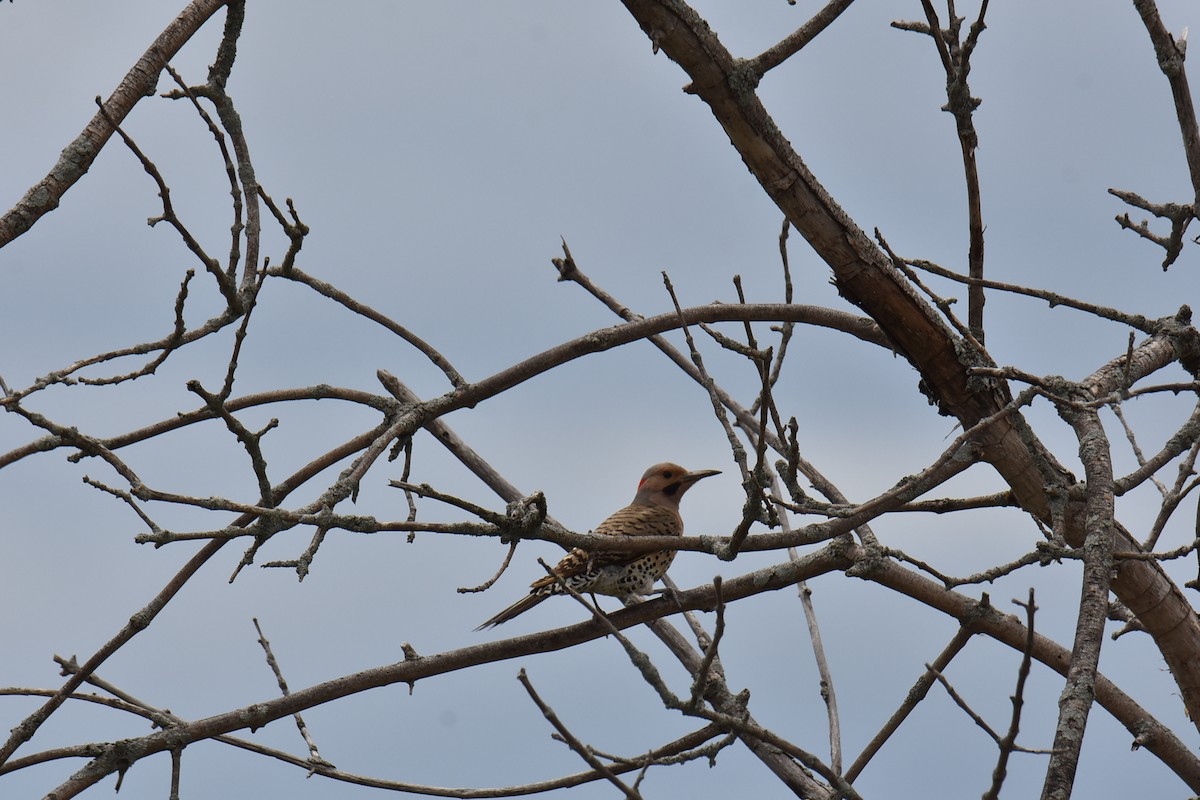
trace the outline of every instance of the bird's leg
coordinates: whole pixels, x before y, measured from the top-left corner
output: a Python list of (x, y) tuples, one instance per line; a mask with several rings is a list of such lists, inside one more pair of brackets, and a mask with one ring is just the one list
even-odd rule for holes
[(664, 586), (663, 588), (647, 590), (645, 593), (635, 592), (626, 595), (624, 599), (626, 606), (632, 605), (636, 602), (638, 603), (647, 601), (655, 595), (661, 596), (673, 602), (681, 613), (685, 611), (676, 588), (669, 586)]
[[(592, 602), (592, 609), (594, 618), (602, 618), (607, 621), (611, 625), (612, 623), (609, 614), (600, 607), (596, 594), (593, 592), (588, 592)], [(609, 634), (605, 634), (606, 639)]]
[(677, 609), (681, 612), (685, 611), (682, 604), (678, 591), (672, 586), (664, 585), (662, 588), (653, 590), (648, 594), (655, 595), (659, 595), (671, 601), (676, 605)]

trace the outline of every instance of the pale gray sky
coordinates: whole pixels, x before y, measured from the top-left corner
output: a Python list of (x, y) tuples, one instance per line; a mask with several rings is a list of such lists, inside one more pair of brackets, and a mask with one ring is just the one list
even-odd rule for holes
[[(318, 3), (250, 1), (230, 90), (241, 111), (260, 182), (278, 202), (290, 196), (311, 229), (299, 265), (392, 316), (436, 346), (472, 381), (616, 319), (575, 285), (557, 283), (550, 263), (565, 236), (579, 265), (611, 293), (647, 316), (671, 309), (659, 273), (667, 269), (685, 305), (735, 298), (729, 277), (740, 273), (752, 301), (782, 298), (777, 239), (781, 218), (701, 101), (679, 90), (686, 80), (618, 3)], [(1131, 3), (993, 2), (974, 66), (989, 275), (1156, 317), (1198, 298), (1194, 247), (1165, 275), (1159, 251), (1116, 226), (1112, 185), (1164, 202), (1191, 197), (1169, 92)], [(487, 579), (503, 554), (495, 542), (459, 538), (331, 535), (304, 584), (288, 572), (254, 569), (226, 584), (241, 548), (228, 548), (175, 599), (152, 628), (110, 660), (99, 674), (145, 700), (194, 719), (276, 695), (249, 619), (259, 617), (293, 689), (400, 659), (403, 640), (425, 655), (579, 619), (573, 603), (549, 603), (493, 633), (470, 629), (519, 595), (556, 548), (526, 544), (505, 579), (483, 596), (454, 592)], [(889, 28), (891, 19), (920, 17), (920, 4), (859, 0), (827, 33), (762, 82), (761, 97), (809, 167), (864, 229), (878, 227), (901, 254), (962, 269), (967, 249), (962, 177), (940, 64), (929, 39)], [(536, 781), (584, 769), (550, 732), (514, 678), (521, 666), (576, 733), (600, 749), (634, 755), (698, 726), (662, 709), (614, 641), (599, 641), (578, 649), (384, 690), (305, 714), (325, 757), (347, 771), (444, 786), (493, 786)], [(736, 471), (706, 396), (647, 345), (634, 345), (569, 365), (446, 421), (523, 491), (544, 490), (559, 521), (585, 531), (628, 500), (644, 467), (663, 459), (726, 470), (683, 502), (689, 533), (728, 533), (742, 508)], [(114, 140), (59, 208), (0, 253), (0, 374), (12, 388), (97, 351), (165, 335), (181, 274), (194, 263), (170, 230), (144, 224), (160, 210), (153, 185), (129, 152)], [(89, 656), (160, 588), (196, 548), (135, 546), (140, 523), (123, 505), (80, 484), (81, 475), (112, 478), (98, 463), (69, 464), (62, 451), (28, 459), (0, 472), (1, 686), (59, 686), (52, 654)], [(0, 205), (8, 209), (43, 175), (183, 3), (24, 0), (0, 4), (0, 90), (5, 146), (0, 149)], [(916, 392), (917, 374), (903, 361), (822, 331), (800, 329), (779, 396), (800, 422), (805, 453), (853, 499), (866, 499), (929, 464), (956, 433)], [(956, 626), (866, 582), (834, 576), (813, 583), (843, 714), (847, 760), (852, 760)], [(236, 391), (326, 383), (379, 391), (374, 371), (385, 367), (426, 397), (446, 391), (445, 379), (415, 351), (297, 286), (272, 283), (262, 295)], [(750, 687), (757, 718), (808, 749), (827, 755), (822, 708), (800, 605), (784, 592), (736, 605), (722, 656), (732, 688)], [(909, 724), (922, 731), (894, 739), (856, 784), (865, 797), (977, 796), (989, 783), (994, 746), (936, 689)], [(124, 124), (169, 181), (178, 210), (213, 253), (228, 249), (228, 189), (215, 146), (187, 104), (147, 98)], [(988, 346), (998, 363), (1078, 378), (1124, 351), (1127, 331), (1068, 310), (992, 293), (987, 306)], [(222, 335), (131, 386), (47, 390), (30, 407), (95, 435), (111, 435), (197, 406), (186, 380), (219, 386), (232, 338)], [(1029, 550), (1038, 532), (1015, 511), (952, 521), (906, 518), (875, 528), (881, 539), (966, 573)], [(212, 743), (185, 753), (183, 797), (375, 798), (385, 793), (331, 782)], [(141, 474), (163, 489), (253, 499), (245, 456), (215, 424), (125, 453)], [(1085, 745), (1077, 796), (1187, 796), (1186, 788), (1098, 708)], [(264, 446), (278, 476), (375, 421), (369, 414), (326, 402), (247, 414), (250, 427), (281, 417)], [(781, 796), (779, 783), (741, 747), (731, 747), (712, 771), (702, 764), (650, 773), (646, 797)], [(761, 0), (697, 4), (735, 55), (756, 55), (800, 24), (819, 4)], [(1106, 646), (1101, 667), (1194, 746), (1196, 736), (1149, 641), (1129, 636)], [(949, 676), (997, 728), (1005, 728), (1018, 654), (980, 639), (956, 660)], [(985, 587), (1004, 611), (1033, 584), (1040, 594), (1039, 630), (1069, 645), (1080, 572), (1070, 565)], [(96, 708), (68, 708), (17, 755), (83, 741), (145, 735), (146, 725)], [(490, 507), (501, 506), (429, 438), (417, 442), (415, 479), (452, 488)], [(1049, 747), (1061, 679), (1037, 667), (1027, 695), (1024, 744)], [(795, 235), (790, 249), (798, 301), (849, 309), (828, 283), (828, 270)], [(355, 511), (393, 520), (406, 514), (394, 466), (374, 470)], [(66, 760), (1, 778), (4, 796), (39, 797), (83, 764)], [(1151, 450), (1188, 412), (1161, 398), (1126, 409)], [(684, 586), (742, 573), (772, 558), (752, 555), (731, 564), (685, 554), (671, 573)], [(202, 82), (220, 32), (220, 14), (172, 62), (192, 82)], [(168, 758), (140, 762), (124, 779), (125, 800), (166, 796)], [(1029, 412), (1039, 434), (1078, 472), (1070, 430), (1043, 404)], [(706, 344), (711, 369), (748, 403), (755, 385), (748, 367)], [(1015, 756), (1005, 796), (1029, 796), (1041, 787), (1043, 757)], [(196, 278), (187, 318), (198, 323), (219, 307), (210, 281)], [(1153, 496), (1124, 498), (1120, 518), (1138, 532), (1154, 517)], [(1, 415), (0, 453), (38, 437), (21, 418)], [(253, 737), (301, 754), (303, 746), (290, 722), (274, 723)], [(979, 466), (949, 487), (967, 494), (1001, 489), (997, 476)], [(308, 542), (301, 531), (274, 540), (259, 561), (295, 557)], [(1186, 0), (1159, 1), (1169, 29), (1200, 24)], [(205, 516), (163, 508), (160, 523), (181, 529), (214, 526)], [(0, 700), (0, 731), (14, 726), (35, 703)], [(552, 796), (611, 798), (603, 783)], [(1117, 472), (1134, 463), (1115, 428)], [(265, 253), (278, 262), (286, 243), (272, 230)], [(686, 678), (663, 657), (665, 677), (683, 692)], [(1174, 547), (1192, 535), (1182, 526), (1163, 542)], [(427, 502), (423, 515), (458, 520)]]

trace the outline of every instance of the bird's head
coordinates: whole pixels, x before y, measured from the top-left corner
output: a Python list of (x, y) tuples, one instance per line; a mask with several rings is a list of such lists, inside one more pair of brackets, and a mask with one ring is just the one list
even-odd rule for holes
[(718, 470), (702, 470), (690, 472), (677, 464), (666, 462), (651, 467), (646, 471), (639, 482), (634, 504), (662, 506), (678, 510), (679, 502), (683, 495), (690, 487), (703, 478), (719, 474)]

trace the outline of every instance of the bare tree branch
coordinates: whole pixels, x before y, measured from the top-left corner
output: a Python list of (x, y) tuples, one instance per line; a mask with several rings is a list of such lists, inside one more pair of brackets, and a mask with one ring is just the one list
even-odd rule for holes
[(1185, 69), (1183, 48), (1170, 34), (1163, 23), (1154, 0), (1134, 0), (1133, 5), (1141, 18), (1153, 45), (1158, 64), (1163, 73), (1167, 77), (1175, 104), (1178, 123), (1182, 137), (1184, 151), (1194, 192), (1194, 203), (1200, 207), (1200, 132)]
[(640, 800), (641, 795), (623, 782), (605, 765), (598, 760), (579, 740), (575, 738), (560, 720), (557, 715), (539, 696), (530, 682), (524, 669), (518, 672), (518, 678), (535, 704), (567, 744), (593, 769), (624, 793), (627, 800)]
[(903, 703), (875, 735), (845, 773), (846, 780), (853, 782), (916, 707), (927, 695), (936, 678), (937, 674), (945, 670), (951, 661), (962, 649), (974, 634), (964, 625), (956, 633), (953, 639), (926, 670), (909, 691)]
[(39, 183), (34, 185), (16, 205), (0, 218), (0, 248), (32, 228), (41, 216), (57, 208), (62, 197), (88, 170), (114, 131), (109, 119), (119, 122), (123, 121), (138, 101), (153, 93), (159, 76), (166, 64), (205, 22), (218, 10), (226, 5), (226, 0), (193, 0), (158, 37), (124, 77), (113, 93), (76, 139), (63, 152), (58, 162)]
[(1011, 699), (1013, 709), (1009, 728), (1004, 737), (999, 741), (1000, 749), (996, 767), (993, 771), (993, 783), (984, 796), (984, 800), (998, 800), (1000, 791), (1007, 774), (1007, 762), (1015, 747), (1016, 738), (1019, 732), (1021, 715), (1024, 702), (1024, 687), (1029, 674), (1032, 661), (1032, 652), (1034, 641), (1034, 619), (1036, 610), (1034, 589), (1030, 588), (1027, 602), (1013, 601), (1026, 610), (1026, 626), (1027, 632), (1026, 645), (1018, 672), (1016, 687)]
[(1113, 568), (1112, 553), (1115, 526), (1112, 464), (1109, 445), (1097, 412), (1059, 407), (1059, 413), (1074, 429), (1080, 444), (1080, 457), (1086, 473), (1086, 537), (1083, 544), (1084, 562), (1082, 595), (1071, 660), (1059, 705), (1059, 714), (1053, 748), (1042, 794), (1043, 800), (1067, 800), (1071, 794), (1088, 717), (1095, 695), (1095, 684), (1104, 626), (1107, 619), (1109, 593)]

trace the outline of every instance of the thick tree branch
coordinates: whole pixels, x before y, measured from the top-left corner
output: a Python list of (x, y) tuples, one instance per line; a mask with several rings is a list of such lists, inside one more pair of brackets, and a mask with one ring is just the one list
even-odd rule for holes
[(226, 5), (226, 0), (193, 0), (156, 39), (125, 76), (112, 94), (76, 139), (64, 149), (57, 163), (44, 178), (28, 190), (24, 197), (0, 219), (0, 248), (26, 232), (45, 214), (57, 208), (62, 197), (88, 170), (114, 132), (110, 119), (119, 124), (144, 97), (153, 95), (160, 74), (167, 63), (193, 35), (216, 11)]
[[(371, 669), (298, 690), (285, 697), (277, 697), (163, 731), (105, 746), (105, 752), (56, 789), (59, 800), (72, 797), (122, 766), (149, 755), (245, 728), (255, 728), (305, 709), (373, 688), (419, 680), (488, 663), (567, 648), (608, 635), (608, 628), (593, 619), (576, 625), (425, 656), (410, 655), (403, 661)], [(840, 541), (794, 561), (770, 566), (723, 582), (721, 595), (728, 602), (789, 586), (837, 570), (895, 589), (1021, 652), (1026, 646), (1028, 632), (1017, 618), (981, 605), (978, 601), (942, 587), (860, 546)], [(1096, 699), (1134, 735), (1136, 744), (1150, 750), (1195, 791), (1200, 791), (1200, 761), (1184, 744), (1106, 678), (1096, 676)], [(614, 626), (622, 630), (683, 610), (714, 609), (718, 598), (711, 584), (621, 609), (607, 616)], [(1038, 634), (1032, 650), (1034, 658), (1065, 676), (1070, 662), (1071, 652)]]
[[(920, 298), (899, 272), (817, 181), (771, 118), (755, 92), (757, 77), (727, 51), (706, 23), (682, 0), (623, 0), (626, 7), (653, 41), (692, 79), (686, 89), (705, 102), (760, 185), (832, 270), (839, 291), (876, 321), (896, 347), (922, 375), (922, 386), (943, 413), (956, 417), (965, 428), (1005, 407), (1012, 398), (1003, 381), (971, 379), (969, 367), (991, 365), (988, 354), (969, 347), (949, 330), (931, 306)], [(1113, 588), (1129, 608), (1156, 616), (1147, 627), (1170, 666), (1193, 720), (1200, 726), (1200, 623), (1175, 585), (1157, 564), (1138, 561), (1113, 582)], [(1057, 500), (1076, 480), (1041, 443), (1019, 415), (992, 427), (981, 442), (983, 455), (1007, 481), (1020, 505), (1047, 525), (1058, 519), (1077, 544), (1083, 539), (1078, 511), (1068, 514)], [(1177, 348), (1183, 336), (1196, 334), (1185, 322), (1175, 326), (1164, 324), (1163, 333)], [(1119, 549), (1136, 549), (1133, 540), (1123, 533)]]
[(1112, 464), (1109, 445), (1097, 411), (1060, 407), (1060, 414), (1071, 424), (1079, 441), (1079, 451), (1086, 475), (1086, 535), (1083, 547), (1084, 567), (1080, 602), (1071, 661), (1059, 703), (1059, 714), (1052, 754), (1048, 765), (1042, 796), (1043, 800), (1068, 800), (1071, 794), (1088, 717), (1095, 695), (1095, 685), (1105, 623), (1108, 615), (1108, 599), (1112, 569), (1112, 548), (1114, 537), (1114, 502)]

